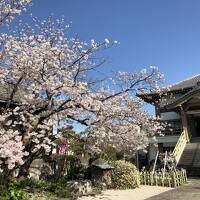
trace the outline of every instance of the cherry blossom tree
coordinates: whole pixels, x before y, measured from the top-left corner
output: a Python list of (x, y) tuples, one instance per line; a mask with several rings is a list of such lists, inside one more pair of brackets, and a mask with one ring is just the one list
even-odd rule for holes
[(26, 10), (26, 7), (29, 3), (30, 5), (31, 0), (1, 0), (0, 3), (0, 25), (11, 22), (15, 17), (15, 16), (20, 14), (22, 10)]
[[(27, 176), (30, 165), (34, 159), (47, 155), (51, 152), (52, 143), (59, 135), (53, 134), (52, 127), (58, 119), (73, 123), (79, 123), (88, 127), (89, 133), (87, 136), (87, 147), (91, 152), (101, 151), (109, 145), (113, 145), (117, 148), (132, 152), (147, 145), (146, 140), (148, 136), (156, 133), (162, 126), (141, 110), (143, 102), (134, 95), (138, 92), (158, 90), (158, 83), (163, 80), (163, 76), (156, 67), (152, 67), (148, 70), (143, 70), (133, 73), (119, 72), (108, 78), (98, 78), (97, 68), (101, 66), (104, 60), (98, 58), (99, 51), (111, 47), (115, 42), (110, 42), (107, 38), (102, 42), (96, 42), (92, 40), (88, 43), (79, 41), (78, 37), (72, 38), (68, 37), (69, 27), (65, 23), (63, 19), (53, 21), (52, 16), (47, 19), (43, 21), (33, 18), (35, 26), (21, 25), (16, 34), (5, 34), (1, 33), (0, 38), (1, 51), (0, 52), (0, 78), (1, 84), (9, 88), (9, 94), (8, 98), (5, 102), (5, 106), (1, 108), (0, 119), (0, 166), (2, 173), (5, 169), (11, 172), (16, 169), (19, 169), (19, 176)], [(22, 0), (20, 1), (0, 1), (0, 8), (3, 12), (0, 16), (1, 24), (9, 22), (13, 19), (14, 15), (19, 13), (29, 1)], [(93, 77), (97, 74), (97, 78)]]

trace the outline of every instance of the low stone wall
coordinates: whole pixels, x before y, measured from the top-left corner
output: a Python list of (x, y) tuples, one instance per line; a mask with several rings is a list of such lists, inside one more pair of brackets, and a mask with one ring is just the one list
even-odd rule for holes
[(91, 181), (87, 180), (75, 180), (73, 181), (69, 181), (67, 184), (70, 191), (73, 196), (81, 196), (91, 194), (93, 192), (92, 185)]
[(39, 180), (41, 178), (42, 178), (43, 175), (47, 174), (51, 175), (49, 174), (52, 174), (52, 170), (51, 166), (47, 163), (46, 163), (41, 159), (35, 159), (32, 163), (30, 168), (29, 171), (29, 177), (34, 179)]

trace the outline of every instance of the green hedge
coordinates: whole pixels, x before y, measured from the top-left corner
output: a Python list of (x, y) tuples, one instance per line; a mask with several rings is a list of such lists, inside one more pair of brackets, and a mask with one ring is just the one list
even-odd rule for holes
[(132, 189), (138, 187), (139, 187), (140, 183), (140, 178), (139, 173), (136, 167), (136, 166), (129, 162), (121, 160), (116, 161), (112, 162), (112, 166), (115, 168), (112, 171), (111, 177), (112, 181), (112, 188), (115, 189)]

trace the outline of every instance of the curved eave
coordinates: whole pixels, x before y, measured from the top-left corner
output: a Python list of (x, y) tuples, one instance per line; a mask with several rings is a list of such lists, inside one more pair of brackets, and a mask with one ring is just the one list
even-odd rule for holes
[(166, 109), (172, 109), (176, 108), (180, 106), (184, 103), (188, 101), (190, 99), (195, 95), (199, 93), (200, 93), (200, 87), (196, 87), (198, 88), (195, 88), (192, 90), (188, 92), (184, 95), (177, 99), (175, 99), (177, 100), (165, 106)]
[(158, 93), (137, 93), (136, 96), (142, 99), (147, 103), (149, 103), (153, 105), (157, 104), (163, 95), (164, 96), (170, 94), (183, 94), (183, 95), (187, 94), (187, 93), (192, 91), (192, 88), (190, 87), (186, 88), (173, 90), (169, 90), (164, 92)]
[(140, 98), (146, 102), (147, 103), (154, 104), (160, 99), (160, 95), (156, 93), (148, 93), (144, 94), (136, 94), (136, 96)]

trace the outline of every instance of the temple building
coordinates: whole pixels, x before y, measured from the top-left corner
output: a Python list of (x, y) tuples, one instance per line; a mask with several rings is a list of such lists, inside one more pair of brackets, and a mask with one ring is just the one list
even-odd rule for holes
[(176, 158), (177, 165), (182, 166), (190, 170), (191, 174), (199, 171), (200, 176), (200, 73), (199, 75), (189, 78), (178, 83), (172, 85), (168, 87), (167, 91), (162, 93), (155, 93), (139, 94), (137, 95), (146, 102), (151, 104), (155, 106), (156, 116), (159, 117), (163, 121), (164, 121), (171, 125), (163, 132), (163, 136), (155, 136), (154, 138), (150, 138), (149, 142), (148, 157), (149, 161), (153, 160), (158, 152), (173, 152)]

